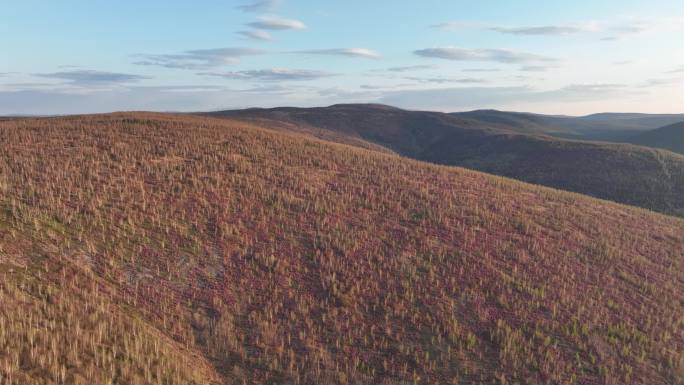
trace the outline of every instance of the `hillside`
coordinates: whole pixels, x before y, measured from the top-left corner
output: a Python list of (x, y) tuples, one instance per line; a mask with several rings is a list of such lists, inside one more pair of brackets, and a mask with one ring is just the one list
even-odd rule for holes
[(503, 125), (503, 127), (519, 132), (531, 134), (544, 134), (561, 138), (607, 141), (612, 142), (629, 142), (629, 139), (637, 134), (649, 131), (667, 125), (684, 121), (684, 114), (646, 114), (624, 113), (604, 113), (578, 117), (536, 114), (490, 110), (480, 110), (451, 114), (455, 116), (474, 119), (486, 124), (494, 123)]
[(681, 154), (684, 154), (684, 122), (671, 125), (637, 135), (629, 139), (629, 142), (639, 145), (665, 149)]
[(0, 122), (0, 380), (4, 384), (346, 384), (682, 384), (684, 373), (684, 221), (642, 210), (457, 168), (432, 165), (373, 151), (311, 139), (300, 133), (279, 133), (236, 121), (160, 114), (116, 114), (61, 118)]
[(494, 125), (517, 132), (526, 134), (547, 135), (563, 138), (583, 138), (584, 134), (580, 133), (573, 125), (565, 124), (565, 120), (573, 118), (567, 117), (557, 117), (528, 113), (513, 112), (493, 110), (477, 110), (465, 112), (455, 113), (449, 114), (453, 116), (470, 119), (477, 121), (485, 125)]
[(646, 208), (679, 216), (684, 215), (684, 157), (672, 153), (637, 146), (566, 140), (543, 135), (529, 135), (507, 128), (511, 125), (501, 120), (483, 123), (472, 115), (461, 117), (443, 113), (403, 110), (386, 106), (368, 105), (338, 105), (324, 108), (292, 108), (258, 109), (216, 112), (208, 115), (218, 117), (227, 117), (264, 125), (297, 127), (297, 131), (329, 140), (344, 136), (346, 143), (362, 141), (383, 147), (404, 156), (440, 164), (460, 166), (543, 185)]

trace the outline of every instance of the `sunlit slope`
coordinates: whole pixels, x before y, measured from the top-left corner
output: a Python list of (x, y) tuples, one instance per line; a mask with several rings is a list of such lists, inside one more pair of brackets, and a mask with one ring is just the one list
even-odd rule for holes
[[(55, 324), (59, 332), (35, 337), (45, 348), (98, 333), (100, 323), (110, 331), (96, 346), (117, 354), (102, 365), (88, 364), (88, 358), (67, 361), (65, 378), (75, 372), (87, 379), (109, 378), (113, 383), (132, 383), (116, 372), (135, 365), (183, 378), (209, 381), (214, 375), (223, 383), (490, 384), (602, 383), (611, 384), (674, 384), (683, 382), (684, 221), (641, 210), (456, 168), (436, 166), (381, 153), (264, 130), (233, 121), (154, 114), (119, 114), (0, 122), (0, 254), (5, 278), (34, 281), (35, 289), (3, 280), (0, 338), (2, 368), (10, 368), (15, 384), (60, 383), (61, 367), (51, 366), (39, 371), (25, 365), (15, 337), (31, 338), (33, 325)], [(84, 342), (69, 346), (77, 357), (89, 357), (91, 346)], [(212, 368), (184, 364), (197, 352)], [(133, 360), (149, 348), (162, 358)], [(97, 321), (98, 314), (112, 314), (104, 321)]]
[(235, 118), (267, 126), (289, 129), (329, 140), (357, 145), (362, 141), (386, 148), (407, 157), (439, 164), (464, 167), (532, 183), (579, 193), (684, 217), (684, 156), (665, 151), (632, 145), (572, 140), (536, 134), (543, 133), (541, 117), (522, 114), (500, 113), (495, 119), (483, 120), (481, 116), (473, 113), (453, 114), (419, 111), (409, 111), (382, 105), (336, 105), (323, 108), (290, 108), (256, 109), (216, 112), (211, 116)]
[(0, 264), (0, 383), (5, 384), (149, 384), (206, 384), (217, 383), (217, 377), (204, 358), (189, 351), (133, 315), (137, 312), (113, 304), (109, 293), (101, 293), (102, 284), (80, 276), (79, 270), (46, 261), (44, 266), (21, 267), (7, 264)]

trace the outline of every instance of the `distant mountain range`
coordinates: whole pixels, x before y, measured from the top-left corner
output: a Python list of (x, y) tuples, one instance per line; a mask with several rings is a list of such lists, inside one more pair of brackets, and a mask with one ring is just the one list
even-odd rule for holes
[(684, 115), (601, 114), (578, 118), (493, 111), (477, 111), (451, 114), (421, 111), (409, 111), (382, 105), (355, 104), (315, 108), (291, 108), (253, 109), (213, 112), (201, 115), (238, 119), (271, 128), (309, 134), (316, 137), (369, 148), (378, 147), (407, 157), (439, 164), (460, 166), (520, 180), (580, 193), (676, 215), (684, 215), (684, 157), (671, 152), (629, 144), (599, 142), (596, 137), (612, 135), (616, 138), (645, 132), (653, 127), (679, 118), (684, 119)]

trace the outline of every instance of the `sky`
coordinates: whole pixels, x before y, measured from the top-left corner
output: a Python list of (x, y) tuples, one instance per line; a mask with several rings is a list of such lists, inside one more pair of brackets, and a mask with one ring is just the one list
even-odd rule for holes
[(4, 1), (0, 9), (0, 115), (23, 114), (65, 114), (136, 110), (171, 111), (205, 111), (254, 107), (295, 106), (324, 106), (339, 103), (381, 103), (409, 109), (459, 111), (490, 108), (552, 114), (580, 115), (601, 112), (684, 113), (684, 0), (469, 1), (461, 0), (164, 0), (60, 0)]

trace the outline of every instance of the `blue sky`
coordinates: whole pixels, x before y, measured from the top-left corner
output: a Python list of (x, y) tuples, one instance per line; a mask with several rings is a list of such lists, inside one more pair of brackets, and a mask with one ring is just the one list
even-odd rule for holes
[(0, 6), (0, 114), (59, 114), (131, 110), (190, 111), (278, 105), (315, 106), (355, 102), (385, 103), (407, 108), (451, 111), (490, 108), (560, 114), (585, 114), (602, 111), (684, 112), (684, 4), (681, 0), (639, 1), (624, 0), (534, 1), (354, 0), (344, 1), (266, 0), (130, 1), (74, 0), (52, 1), (21, 0)]

